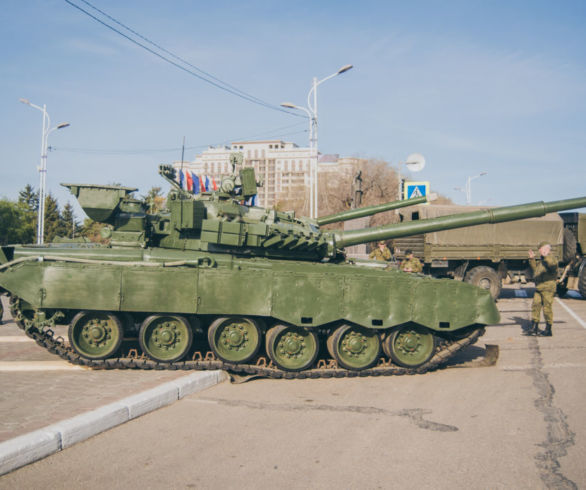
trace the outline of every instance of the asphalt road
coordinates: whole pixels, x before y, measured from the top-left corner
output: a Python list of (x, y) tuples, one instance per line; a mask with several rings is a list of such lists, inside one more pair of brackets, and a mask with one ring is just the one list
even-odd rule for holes
[(473, 488), (559, 489), (586, 488), (586, 386), (586, 300), (567, 298), (554, 303), (554, 338), (527, 337), (522, 334), (527, 325), (531, 298), (517, 297), (514, 289), (507, 289), (498, 304), (502, 314), (502, 324), (488, 328), (480, 343), (499, 344), (500, 356), (497, 366), (481, 368), (449, 368), (419, 376), (286, 381), (258, 380), (236, 386), (225, 382), (0, 478), (0, 489), (29, 488), (368, 488), (434, 489)]

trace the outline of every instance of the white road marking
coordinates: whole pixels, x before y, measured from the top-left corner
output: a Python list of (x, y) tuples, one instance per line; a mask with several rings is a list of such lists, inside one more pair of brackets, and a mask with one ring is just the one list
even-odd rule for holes
[[(586, 367), (586, 363), (554, 363), (550, 364), (545, 364), (542, 369), (570, 368), (582, 368)], [(526, 371), (535, 368), (529, 365), (523, 366), (499, 366), (499, 369), (505, 371)]]
[(556, 301), (577, 321), (582, 327), (586, 329), (586, 322), (585, 322), (572, 310), (558, 298), (556, 296)]
[(0, 343), (17, 343), (30, 342), (34, 342), (34, 340), (30, 338), (21, 336), (0, 336)]
[(68, 370), (84, 370), (84, 368), (80, 366), (70, 364), (65, 361), (8, 361), (4, 362), (0, 362), (0, 372), (22, 372)]
[(516, 289), (515, 292), (515, 296), (517, 297), (526, 298), (528, 297), (527, 292), (523, 289)]

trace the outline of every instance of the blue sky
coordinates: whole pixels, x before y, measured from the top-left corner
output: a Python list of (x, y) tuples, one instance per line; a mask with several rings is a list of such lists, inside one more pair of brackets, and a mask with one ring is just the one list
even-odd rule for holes
[[(276, 105), (287, 100), (304, 106), (312, 77), (325, 77), (349, 62), (354, 69), (319, 86), (319, 146), (321, 152), (384, 159), (395, 165), (414, 152), (422, 153), (428, 162), (424, 171), (412, 177), (431, 181), (432, 189), (463, 203), (464, 194), (453, 189), (464, 184), (468, 176), (489, 172), (472, 183), (473, 203), (505, 205), (538, 200), (553, 200), (586, 195), (586, 2), (504, 1), (250, 1), (133, 1), (93, 0), (92, 4), (193, 64), (244, 91)], [(72, 126), (51, 134), (47, 183), (62, 205), (70, 198), (59, 182), (104, 183), (119, 182), (145, 191), (164, 182), (157, 176), (157, 165), (179, 159), (182, 136), (186, 137), (188, 160), (208, 145), (248, 138), (276, 137), (307, 145), (306, 120), (252, 104), (187, 75), (122, 38), (61, 0), (4, 0), (0, 23), (0, 196), (14, 198), (27, 182), (37, 187), (42, 114), (18, 102), (21, 96), (38, 105), (46, 104), (53, 123), (68, 121)], [(91, 11), (81, 0), (71, 1)]]

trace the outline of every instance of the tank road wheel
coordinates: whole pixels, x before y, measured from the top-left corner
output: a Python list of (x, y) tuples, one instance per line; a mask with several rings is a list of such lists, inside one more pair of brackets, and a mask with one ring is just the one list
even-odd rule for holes
[(315, 332), (303, 328), (281, 325), (276, 325), (269, 330), (266, 335), (266, 351), (269, 357), (279, 368), (289, 371), (299, 371), (310, 368), (314, 363), (317, 357), (319, 349), (319, 343), (318, 338)]
[(393, 330), (391, 334), (386, 337), (383, 343), (383, 349), (386, 355), (390, 357), (395, 364), (409, 368), (416, 368), (426, 363), (433, 356), (435, 349), (435, 338), (433, 334), (425, 328), (414, 325), (406, 325)]
[(378, 359), (381, 347), (379, 335), (376, 331), (356, 326), (343, 325), (332, 333), (328, 342), (328, 350), (341, 367), (352, 370), (359, 370), (371, 367)]
[(70, 343), (74, 350), (83, 357), (96, 360), (105, 359), (112, 356), (119, 348), (121, 344), (123, 336), (123, 331), (121, 321), (114, 315), (107, 312), (101, 312), (83, 311), (75, 315), (70, 325), (68, 334)]
[(261, 332), (259, 323), (251, 318), (239, 317), (223, 317), (215, 320), (210, 326), (208, 332), (208, 342), (215, 355), (224, 361), (228, 362), (241, 363), (248, 361), (258, 352), (261, 341)]
[(193, 339), (193, 333), (189, 324), (186, 319), (180, 316), (164, 315), (151, 315), (142, 322), (138, 335), (140, 347), (147, 356), (156, 361), (163, 362), (171, 362), (178, 361), (186, 355), (191, 347)]

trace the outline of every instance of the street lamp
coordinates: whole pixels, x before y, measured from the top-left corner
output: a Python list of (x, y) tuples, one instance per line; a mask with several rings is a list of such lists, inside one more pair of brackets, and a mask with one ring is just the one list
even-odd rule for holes
[(42, 112), (43, 116), (42, 138), (41, 145), (41, 162), (38, 168), (40, 175), (39, 195), (37, 233), (37, 244), (41, 246), (44, 242), (44, 230), (45, 208), (46, 182), (48, 141), (48, 137), (53, 131), (69, 127), (70, 123), (61, 123), (54, 127), (50, 128), (50, 117), (46, 110), (46, 104), (41, 107), (30, 102), (28, 99), (20, 98), (19, 101)]
[(481, 173), (475, 176), (471, 176), (467, 178), (466, 189), (466, 196), (467, 204), (470, 205), (472, 200), (471, 197), (471, 181), (476, 179), (485, 175), (487, 175), (487, 172), (481, 172)]
[[(313, 78), (312, 85), (307, 97), (307, 107), (298, 106), (290, 102), (281, 103), (282, 107), (301, 110), (307, 113), (309, 121), (310, 164), (310, 218), (317, 218), (318, 210), (318, 123), (317, 100), (317, 87), (324, 82), (353, 68), (353, 65), (348, 64), (343, 66), (336, 72), (320, 80), (315, 77)], [(312, 101), (312, 92), (313, 94), (313, 104)]]

